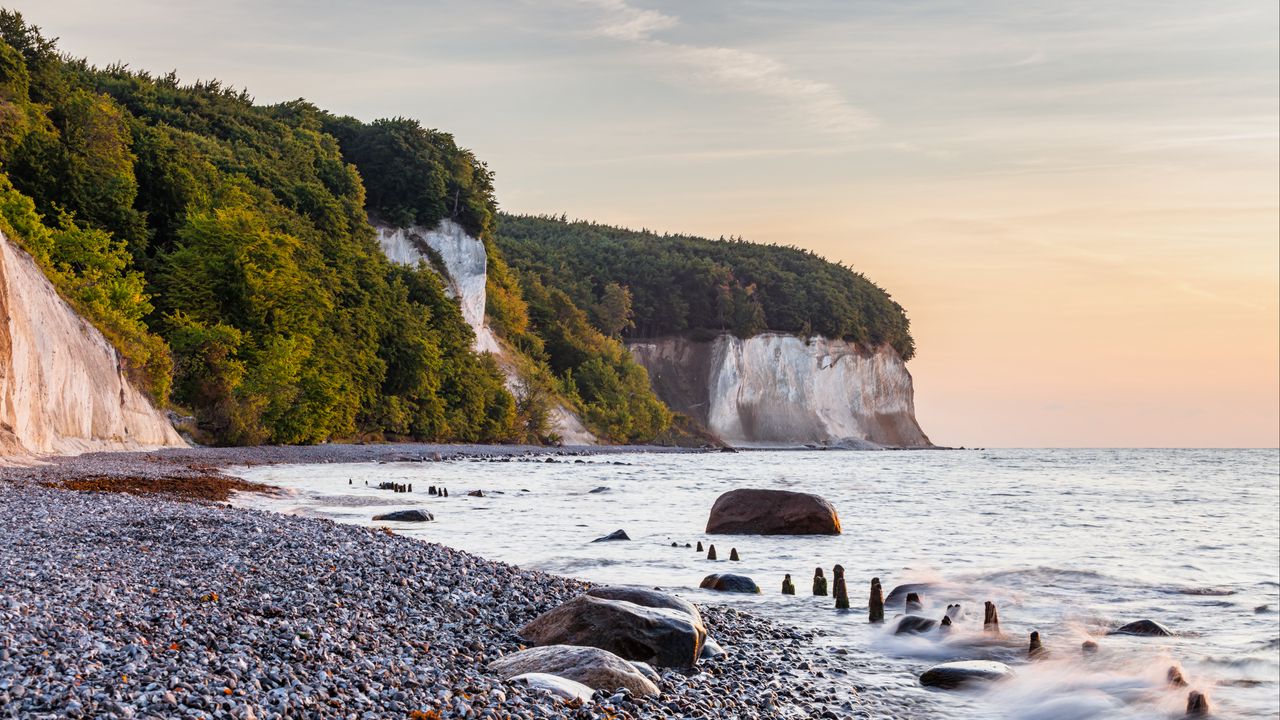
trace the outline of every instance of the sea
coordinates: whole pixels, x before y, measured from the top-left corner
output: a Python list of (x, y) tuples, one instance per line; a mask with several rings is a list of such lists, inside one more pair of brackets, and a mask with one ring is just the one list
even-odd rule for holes
[[(847, 658), (849, 673), (835, 678), (889, 717), (1004, 718), (1023, 720), (1162, 719), (1181, 717), (1192, 688), (1209, 696), (1215, 718), (1280, 718), (1280, 450), (1013, 449), (936, 451), (746, 451), (735, 453), (642, 453), (430, 462), (258, 466), (233, 472), (286, 490), (278, 496), (240, 494), (237, 505), (371, 526), (373, 515), (395, 509), (423, 508), (435, 515), (432, 523), (396, 523), (398, 533), (526, 567), (603, 583), (663, 588), (697, 603), (720, 603), (819, 633), (815, 651)], [(719, 494), (738, 488), (786, 489), (818, 494), (836, 506), (844, 530), (837, 536), (706, 535), (708, 513)], [(889, 606), (885, 624), (867, 622), (867, 589), (876, 576), (887, 592), (899, 584), (924, 583), (922, 615), (941, 618), (948, 605), (959, 603), (965, 614), (948, 634), (894, 635), (894, 618), (903, 608)], [(1005, 682), (948, 692), (920, 686), (919, 675), (937, 662), (990, 658), (1008, 663), (1016, 674)], [(831, 599), (810, 592), (816, 567), (830, 579), (835, 564), (844, 566), (853, 607), (839, 612)], [(757, 596), (698, 589), (706, 574), (729, 572), (748, 575), (763, 589)], [(1108, 635), (1109, 630), (1145, 618), (1171, 629), (1169, 638)], [(984, 601), (997, 603), (1003, 637), (993, 642), (982, 628)], [(1028, 634), (1038, 630), (1048, 656), (1035, 662), (1027, 658)], [(412, 483), (412, 494), (376, 489), (380, 482)], [(621, 528), (631, 541), (591, 542)], [(1188, 685), (1170, 686), (1169, 667), (1177, 667)], [(698, 542), (717, 547), (718, 561), (695, 550)], [(781, 594), (784, 575), (791, 574), (798, 594)], [(449, 488), (449, 498), (430, 496), (432, 486)], [(1081, 651), (1086, 640), (1098, 643), (1095, 653)]]

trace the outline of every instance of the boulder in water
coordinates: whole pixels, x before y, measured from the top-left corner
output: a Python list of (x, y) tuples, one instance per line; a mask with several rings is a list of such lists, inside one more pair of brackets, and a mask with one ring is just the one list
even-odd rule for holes
[(373, 517), (373, 521), (425, 522), (434, 520), (433, 515), (426, 511), (417, 509), (396, 511), (379, 515)]
[(526, 649), (506, 655), (490, 663), (488, 669), (503, 678), (511, 678), (528, 673), (543, 673), (553, 675), (583, 684), (590, 688), (611, 692), (624, 687), (635, 696), (655, 696), (659, 694), (657, 686), (633, 665), (615, 654), (598, 648), (566, 645), (552, 645)]
[(905, 603), (908, 595), (913, 593), (920, 594), (933, 589), (934, 583), (909, 583), (896, 586), (884, 597), (884, 603), (885, 607), (891, 610), (896, 610), (900, 604), (905, 608)]
[(959, 687), (966, 684), (980, 682), (990, 682), (1009, 678), (1013, 676), (1013, 671), (1003, 663), (991, 661), (959, 661), (940, 664), (930, 668), (921, 675), (920, 680), (922, 685), (947, 689)]
[(627, 660), (638, 660), (660, 667), (690, 667), (696, 662), (706, 637), (706, 628), (684, 611), (646, 607), (630, 602), (602, 598), (584, 594), (536, 618), (521, 629), (519, 635), (533, 645), (571, 645), (596, 647), (616, 654)]
[(623, 529), (619, 529), (605, 536), (600, 537), (592, 541), (593, 543), (597, 542), (618, 541), (630, 541), (631, 539)]
[(761, 591), (755, 581), (745, 575), (727, 574), (714, 574), (706, 576), (700, 583), (701, 588), (724, 592), (747, 593), (759, 594)]
[(922, 634), (930, 631), (937, 625), (937, 621), (917, 615), (906, 615), (899, 620), (894, 632), (895, 635), (900, 634)]
[(711, 534), (748, 534), (773, 535), (840, 534), (841, 526), (835, 508), (824, 499), (816, 495), (791, 491), (756, 489), (738, 489), (723, 494), (714, 502), (705, 531)]
[(1172, 636), (1173, 634), (1169, 629), (1157, 622), (1147, 619), (1141, 620), (1129, 623), (1108, 633), (1114, 635), (1157, 636)]

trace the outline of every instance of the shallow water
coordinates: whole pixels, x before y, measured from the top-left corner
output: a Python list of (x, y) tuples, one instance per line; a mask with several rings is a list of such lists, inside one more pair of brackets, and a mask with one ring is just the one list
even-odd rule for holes
[[(1280, 718), (1280, 454), (1274, 450), (1003, 450), (939, 452), (746, 452), (738, 454), (632, 454), (540, 461), (275, 466), (241, 469), (238, 475), (289, 489), (287, 497), (239, 496), (242, 505), (370, 525), (374, 513), (425, 506), (437, 521), (420, 525), (397, 524), (396, 531), (519, 565), (608, 583), (662, 586), (697, 602), (728, 603), (795, 625), (825, 630), (820, 644), (849, 650), (851, 669), (846, 681), (866, 697), (912, 708), (910, 716), (1036, 720), (1181, 717), (1188, 688), (1168, 689), (1164, 676), (1177, 663), (1192, 687), (1209, 693), (1217, 717)], [(702, 533), (710, 507), (720, 493), (739, 487), (794, 489), (820, 494), (837, 506), (845, 533), (834, 537), (707, 536)], [(888, 591), (899, 583), (927, 581), (925, 616), (940, 617), (947, 604), (960, 601), (968, 613), (947, 638), (898, 636), (866, 621), (867, 583), (877, 575)], [(995, 658), (1015, 665), (1016, 678), (990, 688), (944, 692), (919, 687), (917, 675), (936, 661)], [(809, 592), (814, 567), (845, 566), (854, 609), (844, 614)], [(758, 597), (712, 593), (696, 586), (710, 572), (733, 572), (752, 576), (765, 591)], [(1105, 636), (1105, 630), (1142, 617), (1160, 621), (1178, 634), (1170, 639)], [(983, 600), (998, 604), (1005, 642), (990, 643), (981, 632)], [(1050, 653), (1048, 661), (1025, 662), (1027, 633), (1039, 630)], [(373, 489), (385, 479), (415, 484), (412, 496)], [(700, 541), (717, 545), (719, 562), (682, 546)], [(633, 542), (589, 542), (622, 527)], [(783, 573), (791, 573), (799, 595), (779, 594)], [(1086, 659), (1079, 644), (1090, 636), (1102, 646)], [(431, 484), (448, 486), (448, 499), (427, 496)], [(741, 562), (727, 562), (730, 547), (739, 550)], [(474, 489), (484, 489), (486, 498), (466, 497)]]

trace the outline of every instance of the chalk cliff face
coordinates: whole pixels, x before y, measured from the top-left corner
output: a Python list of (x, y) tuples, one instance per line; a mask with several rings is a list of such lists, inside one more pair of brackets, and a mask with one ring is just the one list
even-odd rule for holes
[(632, 354), (648, 370), (655, 392), (675, 411), (687, 414), (724, 442), (735, 446), (779, 447), (812, 444), (862, 448), (885, 447), (927, 447), (931, 445), (915, 419), (912, 380), (903, 360), (888, 345), (872, 350), (844, 341), (767, 333), (744, 340), (727, 333), (707, 342), (671, 337), (628, 343)]
[(43, 454), (75, 454), (88, 451), (150, 449), (167, 446), (186, 446), (165, 417), (126, 379), (118, 353), (102, 335), (62, 299), (31, 257), (0, 234), (0, 456)]
[[(450, 295), (459, 300), (463, 317), (475, 334), (475, 350), (493, 353), (504, 372), (508, 389), (520, 393), (521, 383), (515, 365), (487, 323), (485, 317), (487, 274), (487, 255), (482, 241), (469, 235), (463, 227), (446, 218), (434, 229), (421, 226), (401, 228), (373, 222), (383, 253), (393, 262), (409, 265), (425, 262), (431, 265), (430, 252), (436, 253), (443, 262)], [(594, 444), (598, 441), (574, 413), (561, 404), (552, 409), (550, 420), (552, 428), (564, 443), (576, 445)]]

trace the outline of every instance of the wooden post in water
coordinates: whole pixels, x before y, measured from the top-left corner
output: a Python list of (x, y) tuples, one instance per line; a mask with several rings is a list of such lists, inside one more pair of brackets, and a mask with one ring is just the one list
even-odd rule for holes
[(731, 548), (731, 552), (729, 558), (730, 561), (740, 561), (740, 557), (736, 548)]
[(833, 594), (835, 598), (837, 609), (847, 610), (850, 606), (848, 596), (843, 566), (838, 564), (833, 567)]
[(1000, 634), (998, 612), (995, 603), (987, 600), (984, 605), (984, 631), (995, 634)]
[(1167, 672), (1167, 683), (1173, 687), (1185, 687), (1187, 683), (1184, 678), (1179, 667), (1175, 665), (1176, 666), (1170, 666)]
[(1187, 717), (1204, 717), (1210, 715), (1210, 705), (1207, 696), (1199, 690), (1193, 690), (1188, 694), (1186, 713)]
[(827, 596), (828, 592), (827, 580), (824, 576), (823, 569), (819, 567), (815, 571), (812, 589), (813, 596)]
[(704, 547), (702, 542), (698, 540), (696, 547), (696, 551), (698, 552), (702, 552), (704, 551)]
[(922, 602), (918, 593), (914, 592), (909, 592), (906, 597), (904, 611), (909, 614), (922, 612), (923, 608)]
[(1033, 659), (1042, 657), (1047, 653), (1042, 644), (1040, 635), (1038, 631), (1032, 631), (1030, 634), (1028, 656)]
[(716, 550), (714, 544), (709, 546), (707, 554), (707, 560), (717, 560), (717, 555)]
[(876, 623), (884, 622), (884, 603), (882, 587), (878, 577), (871, 580), (869, 599), (869, 622)]
[(782, 586), (782, 594), (787, 595), (795, 595), (796, 593), (795, 587), (792, 581), (790, 574), (785, 574)]

